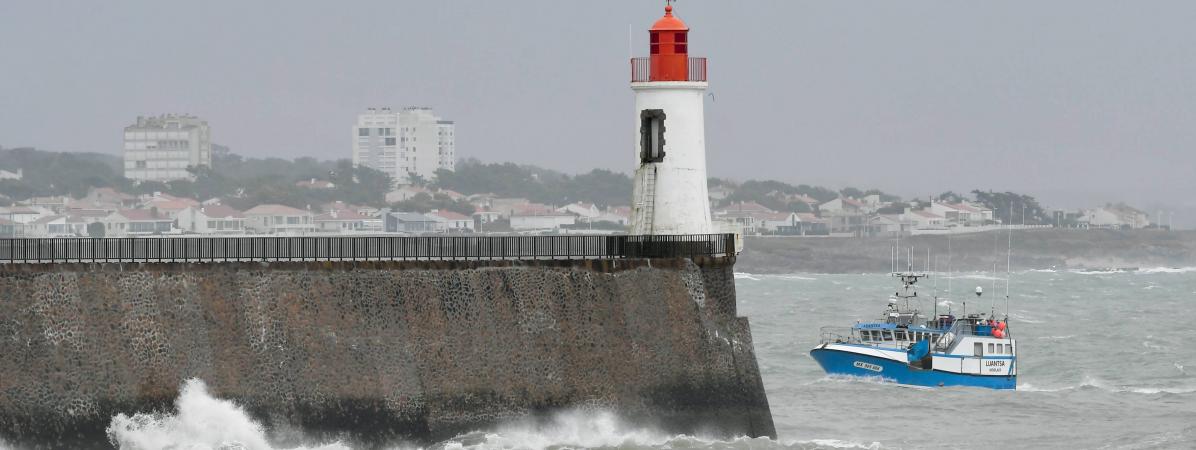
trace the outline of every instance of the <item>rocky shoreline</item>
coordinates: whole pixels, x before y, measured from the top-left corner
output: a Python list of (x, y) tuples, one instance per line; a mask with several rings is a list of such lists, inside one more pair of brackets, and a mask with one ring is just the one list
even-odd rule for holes
[[(1129, 231), (1044, 229), (1037, 230), (1013, 231), (1011, 263), (1014, 270), (1043, 269), (1094, 269), (1152, 267), (1196, 267), (1196, 231), (1133, 230)], [(771, 237), (745, 237), (745, 246), (736, 266), (736, 271), (754, 273), (864, 273), (887, 272), (891, 268), (890, 256), (896, 240), (891, 238)], [(950, 237), (951, 263), (955, 271), (991, 271), (995, 263), (1004, 270), (1008, 236), (1006, 231), (954, 235)], [(916, 236), (901, 238), (901, 249), (913, 248), (913, 258), (919, 267), (925, 267), (926, 251), (930, 250), (933, 259), (938, 257), (940, 268), (946, 270), (949, 243), (947, 236)]]

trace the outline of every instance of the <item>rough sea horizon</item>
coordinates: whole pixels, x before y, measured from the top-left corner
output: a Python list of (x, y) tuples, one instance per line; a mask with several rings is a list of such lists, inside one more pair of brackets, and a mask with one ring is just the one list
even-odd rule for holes
[[(1009, 286), (1010, 329), (1019, 346), (1019, 378), (1016, 392), (972, 388), (911, 388), (869, 380), (828, 377), (808, 355), (822, 326), (847, 326), (858, 320), (877, 320), (898, 283), (886, 274), (827, 275), (823, 274), (761, 275), (737, 273), (739, 313), (750, 318), (757, 356), (779, 436), (778, 440), (671, 435), (622, 420), (609, 412), (561, 411), (550, 421), (509, 423), (455, 437), (431, 447), (446, 449), (481, 448), (760, 449), (861, 448), (865, 449), (1048, 448), (1164, 449), (1196, 447), (1196, 279), (1196, 268), (1159, 268), (1128, 271), (1030, 271), (1011, 274)], [(302, 442), (302, 430), (264, 430), (234, 403), (210, 396), (201, 379), (186, 383), (172, 415), (131, 412), (113, 418), (108, 432), (112, 442), (123, 449), (346, 449), (354, 447), (340, 442)], [(961, 315), (966, 301), (969, 312), (1005, 311), (1005, 274), (970, 273), (923, 281), (921, 310), (932, 313), (935, 305)], [(977, 301), (971, 292), (982, 286), (987, 294)], [(959, 294), (948, 300), (947, 283)]]

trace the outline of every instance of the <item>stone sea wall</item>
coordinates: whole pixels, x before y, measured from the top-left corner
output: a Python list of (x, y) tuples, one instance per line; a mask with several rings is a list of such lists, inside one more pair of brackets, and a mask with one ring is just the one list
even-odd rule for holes
[(737, 317), (731, 258), (652, 260), (477, 262), (368, 262), (173, 264), (34, 264), (0, 266), (0, 440), (54, 446), (107, 446), (103, 430), (117, 412), (170, 411), (184, 379), (201, 378), (216, 396), (234, 400), (272, 429), (299, 429), (318, 437), (335, 436), (374, 446), (396, 441), (429, 442), (510, 419), (542, 416), (563, 408), (601, 408), (669, 431), (758, 436), (775, 436), (746, 318)]

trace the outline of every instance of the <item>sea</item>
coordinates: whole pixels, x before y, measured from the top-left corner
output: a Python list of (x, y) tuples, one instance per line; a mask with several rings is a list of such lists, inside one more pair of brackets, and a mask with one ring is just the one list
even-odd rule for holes
[[(878, 318), (899, 284), (886, 274), (736, 274), (739, 313), (750, 318), (756, 352), (778, 434), (778, 440), (674, 435), (626, 421), (609, 412), (561, 411), (550, 422), (513, 422), (462, 435), (431, 446), (438, 449), (557, 449), (580, 448), (641, 449), (1040, 449), (1196, 449), (1196, 268), (1158, 268), (1102, 271), (1035, 270), (1007, 274), (963, 273), (923, 280), (918, 305), (924, 311), (1007, 313), (1012, 336), (1019, 341), (1018, 388), (1014, 392), (971, 388), (913, 388), (865, 379), (828, 377), (808, 355), (823, 326), (841, 326)], [(211, 396), (200, 379), (185, 383), (174, 414), (123, 414), (113, 417), (108, 436), (123, 449), (350, 449), (341, 442), (316, 442), (302, 447), (280, 446), (235, 403)], [(975, 287), (983, 287), (984, 296), (975, 297)]]

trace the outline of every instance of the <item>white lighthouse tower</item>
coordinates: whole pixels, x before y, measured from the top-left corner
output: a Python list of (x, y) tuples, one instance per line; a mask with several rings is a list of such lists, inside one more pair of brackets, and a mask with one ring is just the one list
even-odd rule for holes
[(665, 6), (665, 15), (650, 28), (650, 57), (631, 59), (632, 74), (631, 87), (635, 93), (636, 153), (637, 169), (635, 175), (631, 233), (640, 235), (707, 234), (712, 232), (707, 189), (704, 129), (704, 97), (707, 86), (705, 58), (690, 57), (688, 53), (688, 26), (672, 14), (673, 7)]

